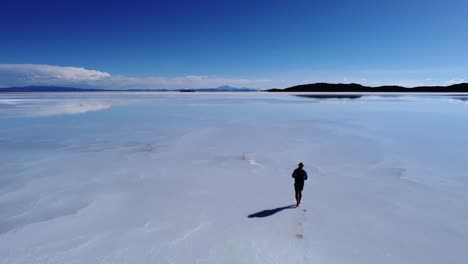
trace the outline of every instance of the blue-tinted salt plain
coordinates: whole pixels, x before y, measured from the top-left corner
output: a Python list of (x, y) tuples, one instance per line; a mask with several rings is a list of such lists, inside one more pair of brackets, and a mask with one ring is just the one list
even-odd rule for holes
[[(65, 94), (0, 94), (0, 263), (248, 263), (409, 263), (437, 263), (466, 264), (468, 259), (468, 105), (464, 96), (367, 96), (355, 99), (319, 99), (298, 97), (290, 94), (246, 93), (215, 94), (201, 93), (69, 93)], [(257, 213), (294, 204), (294, 192), (291, 172), (301, 160), (309, 174), (301, 207)]]

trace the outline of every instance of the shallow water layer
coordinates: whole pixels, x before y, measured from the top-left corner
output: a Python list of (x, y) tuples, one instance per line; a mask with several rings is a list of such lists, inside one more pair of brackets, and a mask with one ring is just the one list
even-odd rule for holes
[[(46, 93), (42, 94), (0, 94), (0, 263), (314, 263), (465, 263), (468, 258), (468, 196), (467, 158), (468, 106), (464, 95), (387, 95), (331, 96), (301, 97), (294, 94), (245, 93)], [(291, 172), (301, 160), (309, 175), (301, 208), (290, 208), (295, 201)]]

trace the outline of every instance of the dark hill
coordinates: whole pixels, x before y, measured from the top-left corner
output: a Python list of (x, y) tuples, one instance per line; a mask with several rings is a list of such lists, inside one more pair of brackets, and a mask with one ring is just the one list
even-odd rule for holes
[(447, 86), (422, 86), (411, 88), (400, 86), (387, 86), (371, 87), (353, 83), (349, 84), (341, 84), (319, 83), (309, 84), (299, 85), (291, 87), (284, 89), (271, 89), (266, 91), (271, 92), (371, 92), (395, 92), (399, 93), (412, 92), (429, 92), (452, 93), (468, 93), (468, 83), (464, 83)]

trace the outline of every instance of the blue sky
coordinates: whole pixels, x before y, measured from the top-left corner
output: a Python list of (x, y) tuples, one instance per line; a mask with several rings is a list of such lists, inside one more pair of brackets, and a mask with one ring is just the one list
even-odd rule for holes
[(410, 86), (419, 85), (439, 85), (468, 81), (468, 1), (406, 0), (381, 1), (377, 0), (318, 1), (113, 1), (96, 3), (92, 1), (3, 1), (0, 13), (0, 86), (45, 84), (111, 88), (179, 88), (212, 87), (224, 84), (263, 88), (278, 87), (282, 88), (297, 84), (316, 82), (355, 82), (369, 85), (398, 84)]

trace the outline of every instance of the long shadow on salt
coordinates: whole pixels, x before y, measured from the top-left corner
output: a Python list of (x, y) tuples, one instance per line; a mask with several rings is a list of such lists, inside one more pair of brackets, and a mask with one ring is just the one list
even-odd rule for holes
[(270, 216), (275, 214), (286, 209), (291, 209), (296, 208), (296, 205), (293, 204), (293, 205), (286, 206), (273, 209), (264, 210), (250, 215), (249, 214), (248, 218), (261, 218)]

